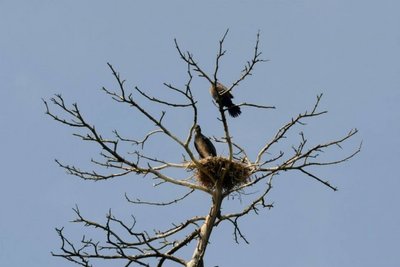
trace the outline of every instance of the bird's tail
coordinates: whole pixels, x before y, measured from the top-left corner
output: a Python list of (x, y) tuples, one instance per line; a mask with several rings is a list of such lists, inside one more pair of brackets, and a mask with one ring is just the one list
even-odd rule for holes
[(229, 113), (231, 117), (238, 117), (241, 113), (240, 107), (233, 104), (229, 106), (228, 109), (228, 113)]

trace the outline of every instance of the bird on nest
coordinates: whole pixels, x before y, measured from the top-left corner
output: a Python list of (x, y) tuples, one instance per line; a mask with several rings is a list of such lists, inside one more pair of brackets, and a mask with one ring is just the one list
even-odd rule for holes
[(216, 150), (214, 146), (210, 140), (205, 136), (201, 133), (201, 127), (198, 125), (196, 125), (195, 128), (194, 145), (201, 159), (209, 157), (213, 157), (217, 156)]

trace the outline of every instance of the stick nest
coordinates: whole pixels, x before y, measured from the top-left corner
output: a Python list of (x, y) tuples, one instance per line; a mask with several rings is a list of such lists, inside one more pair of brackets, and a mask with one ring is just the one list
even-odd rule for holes
[[(223, 189), (229, 190), (240, 185), (245, 183), (249, 181), (249, 177), (251, 173), (250, 168), (240, 162), (232, 161), (230, 163), (229, 159), (221, 157), (208, 157), (198, 161), (201, 166), (200, 169), (196, 167), (194, 163), (190, 163), (189, 169), (195, 169), (195, 175), (200, 184), (212, 190), (215, 186), (215, 181), (218, 182), (222, 177), (225, 171), (225, 176), (222, 185)], [(214, 181), (210, 177), (211, 175)], [(208, 173), (209, 175), (205, 174)]]

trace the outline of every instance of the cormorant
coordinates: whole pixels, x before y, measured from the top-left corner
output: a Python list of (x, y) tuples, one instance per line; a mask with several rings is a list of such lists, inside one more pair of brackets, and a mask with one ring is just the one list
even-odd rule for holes
[(201, 129), (199, 125), (196, 125), (195, 128), (194, 145), (201, 159), (203, 158), (210, 157), (214, 157), (217, 155), (216, 150), (214, 146), (210, 140), (201, 133)]
[(217, 82), (217, 86), (212, 85), (210, 89), (210, 92), (215, 101), (218, 102), (218, 95), (216, 94), (219, 94), (220, 102), (223, 107), (227, 107), (228, 108), (228, 112), (232, 117), (236, 117), (240, 115), (241, 113), (240, 107), (235, 105), (232, 101), (231, 99), (235, 97), (229, 92), (225, 93), (223, 93), (229, 89), (222, 84)]

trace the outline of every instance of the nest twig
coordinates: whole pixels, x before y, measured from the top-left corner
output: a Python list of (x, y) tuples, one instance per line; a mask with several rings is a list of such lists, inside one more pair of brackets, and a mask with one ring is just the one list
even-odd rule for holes
[[(234, 161), (229, 161), (229, 159), (222, 157), (208, 157), (198, 161), (201, 166), (201, 169), (195, 167), (194, 163), (189, 164), (189, 169), (195, 169), (195, 175), (200, 184), (208, 188), (213, 189), (215, 186), (215, 182), (220, 181), (225, 171), (224, 181), (223, 179), (222, 186), (224, 190), (229, 190), (246, 182), (249, 181), (250, 172), (250, 168), (242, 163)], [(214, 180), (209, 177), (211, 176)]]

